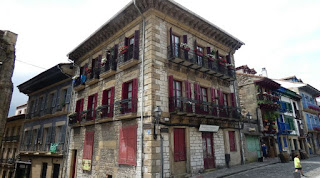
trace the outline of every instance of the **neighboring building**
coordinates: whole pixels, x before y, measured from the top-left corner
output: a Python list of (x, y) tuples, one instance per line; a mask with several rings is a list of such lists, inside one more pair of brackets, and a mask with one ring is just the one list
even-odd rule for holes
[(12, 96), (13, 88), (13, 84), (11, 79), (13, 74), (15, 59), (15, 46), (17, 39), (17, 34), (13, 33), (9, 31), (4, 31), (0, 30), (0, 92), (0, 126), (0, 141), (1, 141), (3, 134), (8, 114)]
[[(280, 102), (279, 116), (277, 120), (278, 130), (278, 135), (277, 139), (279, 149), (279, 153), (284, 151), (292, 155), (299, 153), (299, 151), (305, 150), (305, 137), (301, 112), (300, 106), (300, 102), (301, 96), (295, 92), (285, 88), (281, 87), (278, 91), (280, 94), (280, 99), (279, 104)], [(303, 152), (307, 154), (307, 151)]]
[(19, 91), (29, 96), (26, 118), (23, 129), (23, 135), (20, 147), (20, 160), (17, 164), (16, 176), (20, 176), (36, 178), (43, 177), (53, 178), (64, 177), (64, 171), (63, 156), (67, 150), (66, 141), (67, 116), (70, 105), (71, 91), (71, 87), (72, 79), (67, 75), (73, 73), (71, 64), (58, 64), (18, 86)]
[(299, 94), (302, 98), (301, 99), (301, 104), (300, 108), (302, 108), (303, 123), (305, 130), (305, 134), (307, 140), (306, 145), (307, 152), (310, 154), (320, 154), (320, 141), (319, 143), (320, 135), (320, 123), (319, 119), (320, 109), (318, 105), (317, 106), (316, 98), (320, 96), (320, 91), (312, 86), (308, 84), (302, 83), (302, 79), (297, 79), (294, 75), (293, 77), (289, 77), (281, 80), (277, 80), (277, 82), (281, 83), (281, 85), (294, 91)]
[(17, 106), (16, 109), (15, 115), (17, 115), (26, 114), (27, 112), (27, 104), (22, 104), (24, 105)]
[[(251, 115), (251, 119), (246, 118), (242, 131), (245, 135), (244, 141), (245, 157), (246, 162), (253, 162), (258, 160), (258, 158), (262, 157), (261, 151), (265, 153), (264, 157), (276, 157), (278, 154), (278, 149), (276, 144), (277, 134), (277, 130), (276, 119), (278, 118), (279, 98), (279, 94), (277, 90), (280, 88), (280, 84), (266, 77), (254, 75), (255, 72), (249, 72), (255, 69), (247, 70), (242, 70), (240, 66), (241, 70), (237, 70), (237, 79), (239, 90), (240, 106), (242, 110), (242, 116)], [(266, 151), (261, 150), (261, 146), (265, 144)]]
[[(230, 165), (241, 164), (240, 114), (236, 97), (237, 90), (235, 86), (234, 57), (235, 50), (239, 49), (243, 43), (224, 31), (181, 6), (173, 1), (156, 0), (152, 1), (142, 1), (138, 0), (137, 4), (146, 19), (146, 26), (144, 31), (142, 18), (132, 2), (67, 55), (79, 68), (75, 75), (73, 109), (69, 122), (71, 127), (67, 177), (156, 177), (163, 173), (163, 177), (179, 176), (183, 177), (201, 172), (205, 169), (225, 167), (226, 162)], [(159, 106), (163, 112), (158, 126), (154, 111)], [(143, 50), (145, 32), (145, 53)]]
[[(2, 140), (1, 149), (1, 160), (0, 177), (14, 178), (15, 169), (15, 165), (18, 160), (19, 162), (19, 147), (21, 132), (22, 134), (23, 125), (25, 117), (25, 113), (21, 113), (23, 114), (17, 114), (8, 118), (6, 123), (4, 136)], [(25, 104), (26, 105), (17, 106), (16, 111), (26, 109), (27, 105)]]

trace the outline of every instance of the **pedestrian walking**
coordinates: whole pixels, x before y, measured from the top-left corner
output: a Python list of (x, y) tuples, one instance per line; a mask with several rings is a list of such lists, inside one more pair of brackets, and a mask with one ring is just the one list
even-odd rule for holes
[(295, 172), (296, 172), (300, 171), (300, 173), (303, 177), (304, 176), (302, 168), (300, 161), (300, 159), (299, 154), (296, 154), (294, 160)]
[(263, 157), (266, 158), (267, 156), (267, 147), (264, 142), (261, 147), (262, 147)]

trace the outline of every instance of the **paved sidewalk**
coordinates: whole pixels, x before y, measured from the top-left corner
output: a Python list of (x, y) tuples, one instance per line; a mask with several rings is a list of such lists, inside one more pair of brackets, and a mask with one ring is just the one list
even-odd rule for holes
[(275, 158), (268, 158), (263, 161), (265, 162), (256, 162), (250, 163), (243, 165), (239, 165), (228, 168), (218, 169), (214, 171), (206, 173), (205, 173), (198, 175), (192, 177), (194, 178), (220, 178), (235, 174), (249, 170), (257, 168), (262, 167), (273, 164), (281, 163), (279, 158), (277, 157)]

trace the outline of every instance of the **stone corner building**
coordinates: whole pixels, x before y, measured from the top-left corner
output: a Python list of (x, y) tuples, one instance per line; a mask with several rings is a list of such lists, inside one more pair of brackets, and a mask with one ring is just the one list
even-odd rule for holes
[(9, 31), (4, 31), (0, 30), (0, 92), (0, 126), (0, 142), (2, 139), (2, 134), (3, 136), (4, 129), (10, 106), (13, 89), (13, 84), (11, 79), (13, 74), (15, 59), (15, 47), (17, 39), (17, 34), (14, 33)]
[[(181, 6), (172, 1), (137, 1), (137, 6), (145, 18), (141, 16), (133, 3), (129, 3), (125, 8), (67, 55), (78, 67), (74, 77), (74, 94), (69, 122), (71, 128), (67, 172), (67, 177), (161, 177), (184, 177), (190, 175), (194, 175), (207, 169), (218, 168), (241, 163), (241, 159), (240, 112), (237, 100), (237, 91), (235, 86), (234, 55), (235, 51), (243, 45), (241, 41)], [(163, 114), (157, 122), (154, 111), (159, 105)]]

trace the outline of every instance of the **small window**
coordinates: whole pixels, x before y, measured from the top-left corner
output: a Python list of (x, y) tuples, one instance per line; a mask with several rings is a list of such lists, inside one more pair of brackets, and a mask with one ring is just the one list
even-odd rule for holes
[(172, 38), (173, 52), (173, 56), (175, 57), (179, 57), (180, 42), (180, 37), (174, 34), (172, 34)]
[(228, 106), (228, 94), (224, 93), (223, 94), (223, 98), (224, 104), (223, 102), (224, 106)]

